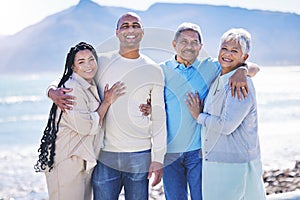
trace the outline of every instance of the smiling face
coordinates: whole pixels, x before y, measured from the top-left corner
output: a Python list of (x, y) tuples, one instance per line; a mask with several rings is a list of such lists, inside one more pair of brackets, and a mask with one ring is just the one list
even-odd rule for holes
[(141, 21), (139, 17), (129, 14), (123, 16), (119, 19), (116, 31), (116, 35), (119, 39), (121, 48), (128, 49), (135, 49), (139, 48), (140, 43), (143, 37), (144, 32)]
[(225, 74), (235, 69), (239, 66), (245, 62), (248, 57), (248, 54), (243, 54), (243, 52), (241, 48), (241, 45), (235, 40), (228, 40), (230, 41), (226, 41), (221, 44), (218, 57), (218, 60), (222, 67), (222, 74)]
[(90, 83), (92, 82), (92, 80), (96, 73), (97, 69), (97, 64), (96, 59), (90, 50), (86, 49), (85, 50), (81, 50), (76, 53), (74, 60), (73, 67), (73, 71)]
[(202, 45), (199, 40), (199, 36), (197, 32), (192, 30), (184, 30), (186, 31), (182, 31), (179, 36), (176, 40), (173, 40), (172, 44), (177, 54), (177, 60), (180, 64), (181, 63), (185, 64), (185, 66), (191, 65), (195, 60), (199, 54), (199, 53), (201, 49)]

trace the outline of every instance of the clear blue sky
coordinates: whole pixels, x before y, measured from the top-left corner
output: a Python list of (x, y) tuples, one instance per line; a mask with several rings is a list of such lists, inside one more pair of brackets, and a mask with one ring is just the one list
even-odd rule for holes
[[(80, 0), (0, 0), (0, 35), (9, 35), (17, 32), (30, 25), (37, 23), (47, 16), (63, 10), (77, 4)], [(236, 7), (241, 7), (251, 9), (258, 9), (275, 11), (290, 12), (300, 14), (300, 0), (163, 0), (114, 0), (92, 0), (102, 5), (117, 6), (140, 10), (146, 10), (151, 5), (156, 2), (188, 3), (219, 5), (226, 5)]]

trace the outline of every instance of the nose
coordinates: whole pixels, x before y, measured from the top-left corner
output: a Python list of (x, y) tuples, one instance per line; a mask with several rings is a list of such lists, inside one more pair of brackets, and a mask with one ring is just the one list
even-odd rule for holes
[(87, 62), (83, 65), (85, 69), (86, 67), (87, 69), (91, 68), (93, 64), (91, 62)]
[(193, 43), (189, 43), (191, 42), (187, 43), (186, 48), (189, 49), (194, 49), (194, 47)]
[(228, 55), (227, 56), (231, 55), (231, 52), (227, 50), (225, 50), (224, 53), (224, 55)]
[(193, 46), (192, 43), (187, 43), (187, 46), (186, 47), (190, 49), (194, 47)]
[(129, 25), (128, 30), (128, 31), (133, 32), (135, 30), (134, 25)]

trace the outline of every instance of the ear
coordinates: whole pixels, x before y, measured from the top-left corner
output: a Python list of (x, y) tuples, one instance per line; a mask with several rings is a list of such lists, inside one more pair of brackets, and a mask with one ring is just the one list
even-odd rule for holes
[(250, 54), (246, 54), (243, 56), (243, 60), (244, 62), (248, 59), (249, 55)]
[(202, 49), (203, 45), (204, 44), (200, 44), (199, 51)]
[(118, 37), (119, 32), (117, 28), (115, 32), (116, 37)]
[(175, 50), (176, 48), (176, 41), (174, 40), (172, 40), (172, 45)]

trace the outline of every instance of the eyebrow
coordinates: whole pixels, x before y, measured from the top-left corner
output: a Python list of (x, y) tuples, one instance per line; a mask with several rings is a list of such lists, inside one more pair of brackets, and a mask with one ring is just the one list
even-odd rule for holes
[[(75, 61), (81, 61), (86, 59), (84, 58), (80, 58)], [(89, 59), (94, 58), (94, 56), (90, 56), (90, 57), (87, 58)]]
[[(123, 23), (119, 26), (126, 25), (130, 24), (130, 22), (129, 22), (125, 22)], [(132, 24), (136, 24), (141, 25), (141, 23), (137, 22), (132, 22)]]

